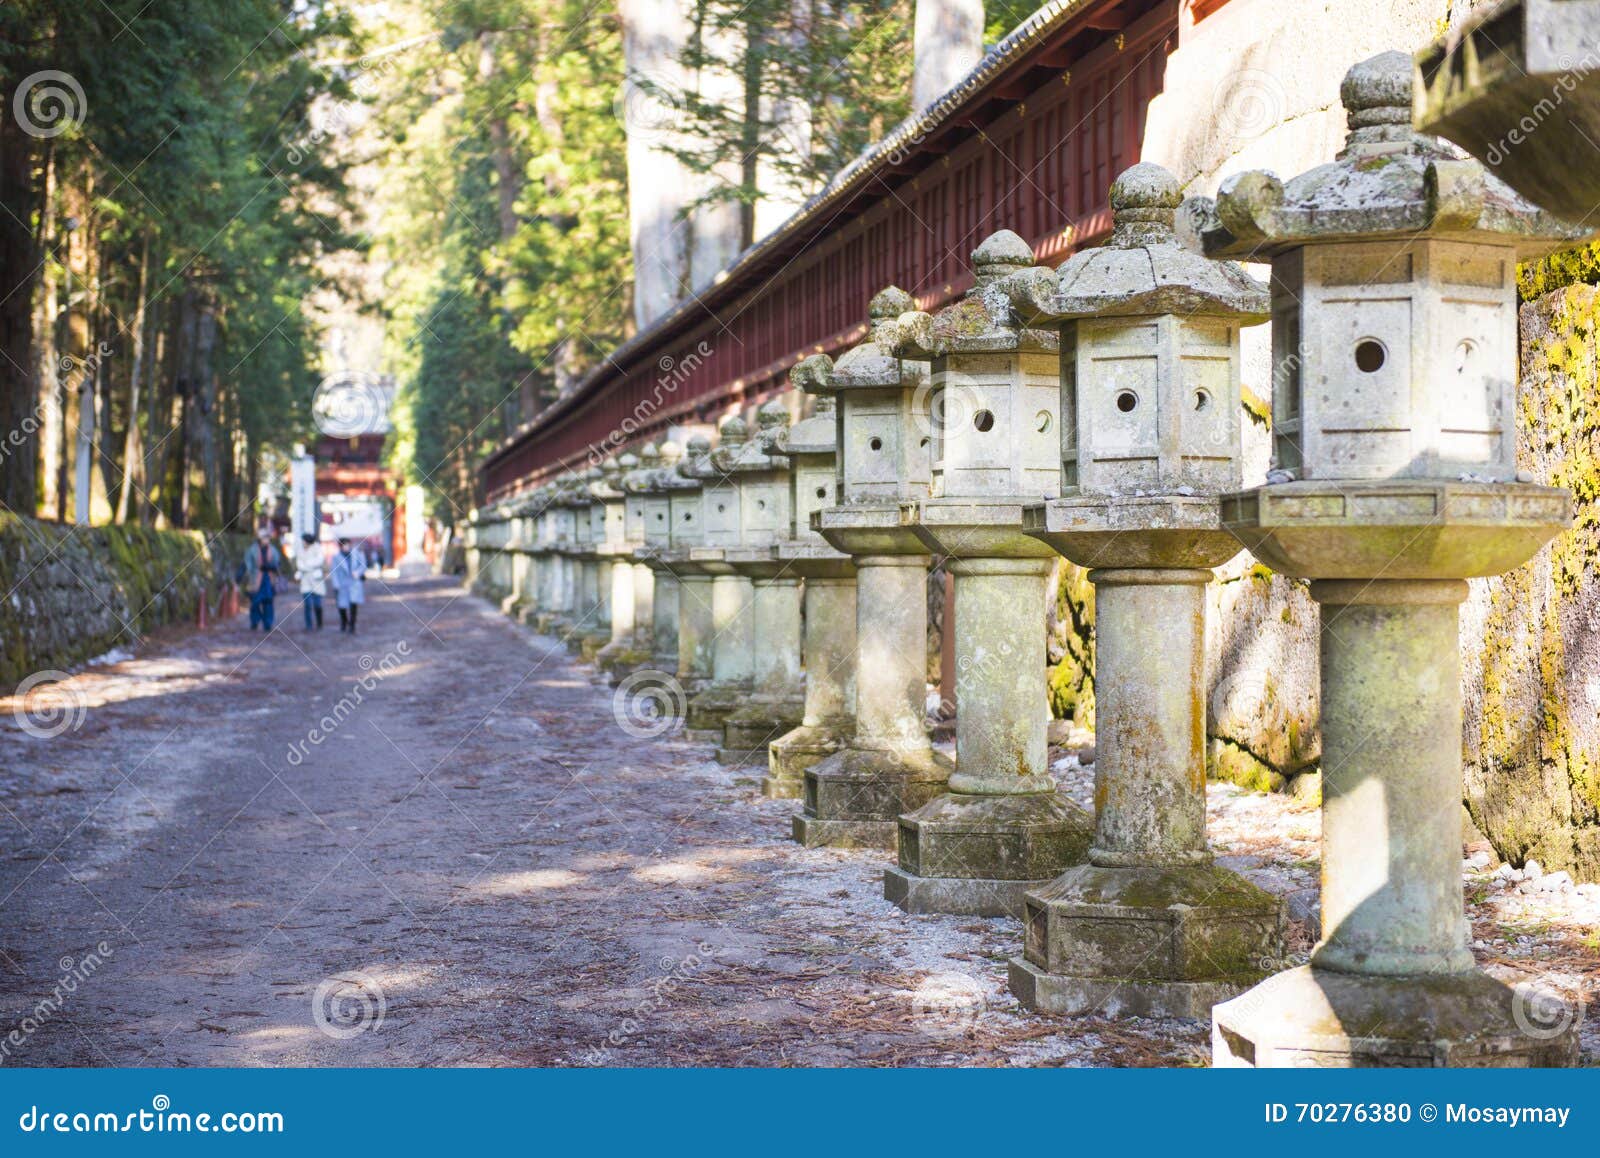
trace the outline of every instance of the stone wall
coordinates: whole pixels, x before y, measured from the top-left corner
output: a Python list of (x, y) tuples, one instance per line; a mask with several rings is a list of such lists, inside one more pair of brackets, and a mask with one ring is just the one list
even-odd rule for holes
[(1584, 880), (1600, 880), (1600, 567), (1600, 362), (1596, 336), (1600, 326), (1600, 289), (1582, 284), (1556, 290), (1521, 307), (1522, 379), (1518, 397), (1518, 465), (1540, 481), (1575, 493), (1575, 524), (1523, 567), (1504, 576), (1476, 583), (1463, 615), (1466, 804), (1474, 822), (1502, 856), (1519, 864), (1530, 858)]
[(198, 531), (159, 531), (137, 526), (67, 527), (0, 513), (0, 662), (0, 687), (11, 688), (35, 671), (64, 669), (116, 647), (131, 645), (139, 634), (161, 625), (195, 621), (202, 592), (209, 596), (213, 605), (231, 579), (249, 541), (245, 535), (210, 536)]

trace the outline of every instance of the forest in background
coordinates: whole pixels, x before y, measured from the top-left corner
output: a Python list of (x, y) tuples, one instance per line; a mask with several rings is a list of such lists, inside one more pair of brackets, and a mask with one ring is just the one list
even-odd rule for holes
[[(393, 467), (430, 490), (434, 514), (454, 523), (479, 500), (477, 468), (487, 450), (574, 384), (639, 328), (727, 264), (910, 112), (912, 0), (615, 0), (392, 0), (384, 4), (303, 0), (9, 0), (0, 18), (0, 456), (0, 505), (66, 523), (79, 518), (78, 479), (85, 476), (88, 521), (213, 528), (248, 523), (261, 482), (278, 477), (293, 445), (315, 438), (314, 397), (330, 366), (327, 337), (334, 318), (361, 317), (381, 332), (381, 370), (399, 382), (387, 452)], [(1034, 10), (1031, 2), (988, 4), (990, 44)]]

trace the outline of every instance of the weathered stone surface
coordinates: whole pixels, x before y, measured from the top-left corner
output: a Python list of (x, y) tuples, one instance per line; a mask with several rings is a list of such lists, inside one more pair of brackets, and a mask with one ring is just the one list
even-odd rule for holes
[(250, 540), (247, 535), (212, 535), (199, 531), (159, 531), (137, 526), (63, 527), (0, 512), (0, 590), (8, 593), (0, 603), (0, 686), (12, 686), (35, 671), (66, 668), (116, 647), (133, 645), (140, 634), (158, 626), (195, 621), (202, 594), (214, 604), (231, 580)]
[(1218, 580), (1208, 590), (1210, 629), (1207, 640), (1209, 685), (1206, 703), (1208, 775), (1260, 790), (1279, 789), (1296, 776), (1315, 766), (1320, 758), (1317, 685), (1318, 613), (1304, 581), (1280, 575), (1242, 553), (1219, 571)]
[(1216, 1007), (1213, 1016), (1213, 1065), (1220, 1067), (1527, 1067), (1570, 1066), (1577, 1060), (1573, 1034), (1545, 1034), (1529, 1028), (1528, 995), (1478, 972), (1400, 977), (1357, 975), (1303, 966), (1275, 975), (1239, 997)]
[(1547, 0), (1512, 0), (1478, 5), (1466, 22), (1416, 54), (1418, 74), (1429, 82), (1415, 96), (1414, 113), (1419, 129), (1457, 142), (1532, 201), (1577, 222), (1585, 219), (1600, 198), (1600, 167), (1588, 162), (1582, 151), (1600, 128), (1600, 77), (1595, 77), (1593, 63), (1600, 50), (1600, 7), (1591, 0), (1552, 3)]
[(1024, 919), (1024, 954), (1028, 961), (1049, 973), (1132, 981), (1223, 981), (1245, 987), (1266, 973), (1262, 963), (1280, 949), (1284, 916), (1282, 902), (1234, 872), (1215, 865), (1112, 867), (1080, 865), (1028, 896)]
[(1600, 880), (1600, 637), (1600, 577), (1595, 566), (1600, 554), (1600, 398), (1596, 335), (1600, 322), (1600, 291), (1585, 285), (1558, 290), (1521, 308), (1523, 378), (1518, 398), (1519, 464), (1539, 482), (1571, 490), (1576, 498), (1576, 521), (1524, 567), (1476, 584), (1462, 617), (1465, 707), (1465, 797), (1473, 820), (1504, 859), (1518, 865), (1530, 858), (1582, 880)]
[(1046, 881), (1065, 867), (1085, 860), (1094, 829), (1086, 812), (1060, 793), (1013, 793), (983, 796), (950, 792), (900, 818), (899, 864), (902, 870), (915, 876), (981, 880)]

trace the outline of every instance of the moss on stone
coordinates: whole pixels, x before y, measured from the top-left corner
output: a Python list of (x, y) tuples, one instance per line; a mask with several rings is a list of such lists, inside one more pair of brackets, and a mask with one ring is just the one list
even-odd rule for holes
[(1094, 724), (1094, 589), (1085, 569), (1060, 559), (1053, 577), (1047, 643), (1047, 686), (1052, 715), (1059, 719), (1071, 719), (1081, 727), (1092, 729)]
[(1600, 725), (1595, 708), (1595, 688), (1600, 686), (1600, 646), (1591, 625), (1600, 608), (1600, 500), (1600, 367), (1595, 337), (1600, 328), (1600, 294), (1587, 285), (1568, 285), (1523, 308), (1522, 388), (1518, 392), (1519, 464), (1542, 483), (1571, 490), (1575, 498), (1575, 522), (1528, 564), (1485, 584), (1482, 636), (1472, 657), (1480, 676), (1468, 684), (1466, 803), (1470, 817), (1503, 858), (1518, 864), (1531, 857), (1584, 879), (1600, 879), (1600, 772), (1596, 756)]
[(1209, 778), (1227, 781), (1251, 790), (1264, 792), (1282, 790), (1287, 780), (1284, 774), (1236, 742), (1222, 737), (1211, 736), (1207, 744), (1207, 774)]
[(209, 538), (195, 531), (159, 531), (139, 526), (67, 527), (0, 512), (0, 574), (7, 597), (0, 604), (0, 686), (11, 687), (34, 671), (66, 668), (118, 646), (127, 646), (153, 627), (195, 620), (202, 595), (215, 601), (230, 580), (249, 540), (240, 534)]

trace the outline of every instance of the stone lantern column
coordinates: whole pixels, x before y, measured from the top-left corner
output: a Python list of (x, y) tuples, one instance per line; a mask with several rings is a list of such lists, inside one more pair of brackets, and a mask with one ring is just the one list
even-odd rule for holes
[(594, 492), (602, 477), (598, 468), (591, 468), (578, 476), (574, 487), (572, 567), (573, 594), (571, 622), (566, 641), (570, 651), (589, 655), (606, 637), (605, 628), (597, 623), (597, 545), (602, 534), (603, 502)]
[(965, 298), (932, 316), (918, 315), (909, 322), (909, 350), (932, 359), (934, 460), (932, 496), (906, 511), (907, 520), (928, 548), (946, 555), (955, 593), (954, 639), (957, 668), (956, 768), (946, 794), (900, 818), (899, 864), (885, 874), (885, 897), (908, 911), (1020, 916), (1024, 893), (1085, 858), (1091, 820), (1057, 790), (1047, 764), (1044, 618), (1053, 553), (1023, 531), (1023, 508), (1059, 492), (1060, 458), (1055, 428), (1059, 419), (1058, 344), (1053, 333), (1021, 327), (1000, 282), (1033, 265), (1032, 250), (1017, 234), (1001, 230), (973, 252), (975, 283)]
[(673, 674), (681, 695), (672, 697), (686, 715), (688, 698), (703, 690), (711, 681), (713, 670), (713, 643), (712, 590), (714, 577), (691, 559), (692, 552), (704, 545), (702, 484), (698, 475), (711, 449), (710, 440), (698, 434), (688, 441), (680, 463), (663, 477), (668, 500), (668, 544), (657, 556), (662, 566), (673, 574), (677, 582), (676, 653), (662, 669)]
[(837, 398), (837, 503), (812, 512), (812, 525), (829, 545), (850, 556), (856, 570), (856, 728), (846, 744), (804, 771), (803, 811), (793, 819), (793, 839), (808, 846), (895, 847), (898, 814), (916, 808), (945, 789), (951, 770), (949, 759), (933, 751), (924, 723), (927, 628), (926, 580), (930, 559), (923, 543), (902, 524), (902, 505), (928, 494), (927, 365), (899, 356), (899, 317), (914, 307), (911, 297), (892, 286), (871, 299), (868, 338), (834, 362), (823, 354), (809, 358), (792, 371), (792, 380), (805, 391)]
[(564, 633), (570, 630), (574, 605), (575, 573), (574, 552), (576, 545), (576, 517), (581, 501), (575, 490), (569, 487), (561, 487), (550, 510), (552, 565), (551, 569), (550, 606), (542, 631)]
[(802, 653), (805, 670), (804, 712), (800, 725), (770, 743), (768, 750), (768, 773), (762, 784), (763, 795), (774, 798), (802, 797), (805, 771), (844, 746), (854, 733), (857, 611), (855, 569), (849, 556), (831, 547), (811, 525), (811, 513), (834, 505), (836, 490), (837, 417), (833, 395), (819, 395), (813, 415), (776, 436), (772, 449), (790, 461), (792, 534), (775, 548), (779, 560), (804, 580), (804, 633)]
[(679, 605), (679, 578), (663, 557), (671, 550), (671, 496), (673, 484), (680, 478), (676, 471), (683, 451), (677, 443), (666, 441), (658, 447), (658, 464), (644, 485), (644, 543), (637, 553), (652, 572), (652, 612), (650, 666), (661, 672), (673, 673), (677, 664)]
[(609, 563), (609, 602), (610, 612), (609, 637), (592, 657), (603, 671), (632, 653), (637, 620), (635, 577), (632, 554), (634, 545), (629, 526), (627, 480), (637, 469), (641, 460), (631, 452), (625, 452), (606, 463), (604, 486), (600, 493), (605, 501), (605, 537), (595, 550)]
[(1275, 362), (1274, 483), (1223, 499), (1223, 522), (1264, 564), (1308, 579), (1322, 612), (1323, 935), (1308, 965), (1277, 974), (1212, 1012), (1215, 1065), (1560, 1065), (1576, 1059), (1575, 1017), (1548, 1031), (1524, 995), (1477, 970), (1468, 944), (1459, 862), (1462, 743), (1458, 611), (1469, 578), (1499, 574), (1527, 561), (1571, 520), (1565, 491), (1517, 482), (1513, 422), (1517, 368), (1515, 264), (1570, 239), (1573, 230), (1531, 206), (1480, 166), (1411, 131), (1412, 60), (1395, 51), (1355, 65), (1341, 87), (1351, 132), (1336, 161), (1285, 182), (1262, 172), (1226, 180), (1201, 231), (1208, 254), (1272, 260)]
[(1119, 176), (1110, 189), (1115, 229), (1107, 245), (1077, 252), (1055, 272), (1031, 268), (1006, 283), (1020, 317), (1061, 332), (1062, 497), (1027, 510), (1028, 531), (1088, 571), (1095, 588), (1096, 828), (1088, 860), (1024, 899), (1024, 955), (1011, 961), (1011, 987), (1025, 1006), (1057, 1012), (1199, 1017), (1262, 976), (1261, 961), (1282, 957), (1282, 903), (1213, 861), (1206, 842), (1204, 719), (1206, 592), (1214, 568), (1237, 553), (1238, 544), (1221, 525), (1218, 493), (1240, 483), (1239, 328), (1269, 317), (1268, 292), (1236, 265), (1208, 260), (1178, 244), (1173, 225), (1181, 197), (1177, 180), (1157, 165), (1139, 164)]
[(689, 562), (711, 578), (710, 609), (711, 682), (688, 702), (686, 725), (692, 739), (720, 743), (727, 718), (742, 706), (752, 686), (754, 637), (751, 610), (753, 591), (751, 580), (737, 571), (727, 557), (730, 550), (737, 553), (741, 545), (740, 503), (737, 484), (724, 468), (747, 442), (748, 426), (735, 415), (721, 424), (719, 448), (693, 463), (690, 470), (701, 480), (703, 546), (690, 548)]
[(784, 402), (773, 400), (758, 409), (758, 433), (721, 466), (737, 480), (741, 515), (740, 547), (726, 556), (738, 572), (752, 580), (752, 692), (747, 701), (727, 717), (717, 759), (729, 764), (766, 766), (768, 744), (798, 726), (804, 714), (804, 679), (801, 668), (801, 576), (776, 554), (777, 545), (792, 533), (791, 490), (788, 459), (772, 452), (772, 442), (789, 428), (789, 414)]

